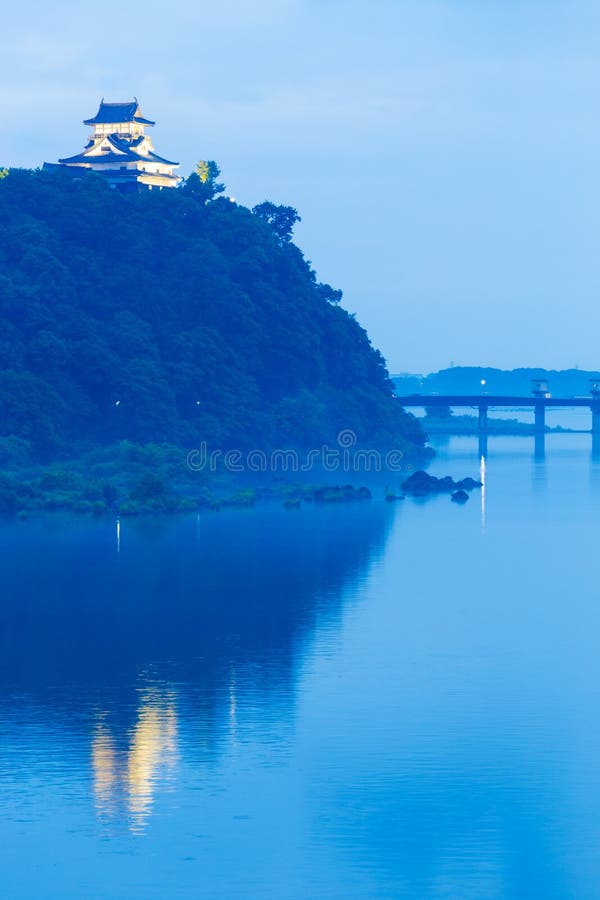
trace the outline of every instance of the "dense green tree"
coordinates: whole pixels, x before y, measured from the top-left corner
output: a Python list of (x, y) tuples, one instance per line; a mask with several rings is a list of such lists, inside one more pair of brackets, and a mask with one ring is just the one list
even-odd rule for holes
[(196, 171), (202, 183), (212, 185), (216, 193), (222, 193), (225, 189), (225, 184), (216, 182), (221, 174), (220, 168), (214, 160), (202, 160), (197, 163)]
[(63, 428), (68, 414), (64, 400), (43, 380), (34, 376), (28, 372), (0, 371), (0, 420), (3, 436), (12, 436), (26, 440), (38, 447), (41, 456), (47, 456), (58, 449)]
[(184, 193), (194, 196), (198, 200), (205, 203), (214, 199), (225, 190), (225, 184), (217, 181), (221, 173), (219, 166), (213, 161), (198, 161), (195, 171), (185, 181), (182, 189)]
[(292, 207), (283, 205), (277, 205), (269, 201), (265, 201), (253, 207), (252, 211), (254, 215), (269, 226), (281, 244), (291, 242), (294, 225), (301, 220), (297, 210)]

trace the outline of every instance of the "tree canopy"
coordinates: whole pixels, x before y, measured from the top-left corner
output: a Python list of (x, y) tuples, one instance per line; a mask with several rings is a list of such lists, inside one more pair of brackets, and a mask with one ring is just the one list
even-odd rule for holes
[(196, 166), (196, 170), (186, 180), (182, 187), (184, 193), (194, 196), (198, 201), (207, 203), (225, 190), (225, 184), (217, 181), (220, 175), (220, 167), (213, 161), (199, 161)]
[(277, 205), (269, 201), (266, 201), (253, 207), (252, 212), (269, 226), (277, 238), (280, 244), (291, 242), (294, 225), (301, 220), (296, 210), (292, 207), (281, 205)]
[(192, 447), (203, 439), (217, 447), (320, 446), (345, 428), (352, 428), (360, 439), (407, 447), (424, 442), (417, 421), (398, 407), (381, 353), (373, 349), (364, 330), (338, 303), (341, 293), (321, 283), (290, 238), (296, 211), (264, 203), (253, 211), (219, 196), (218, 169), (209, 166), (207, 181), (196, 171), (180, 189), (127, 195), (111, 190), (101, 178), (87, 173), (76, 179), (64, 172), (12, 170), (0, 185), (0, 437), (27, 444), (33, 456), (54, 456), (82, 443), (87, 446), (116, 440), (165, 441)]

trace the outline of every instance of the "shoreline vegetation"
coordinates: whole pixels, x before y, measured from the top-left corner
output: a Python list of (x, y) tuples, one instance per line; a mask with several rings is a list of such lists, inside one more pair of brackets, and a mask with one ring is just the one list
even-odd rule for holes
[[(143, 446), (125, 441), (110, 447), (95, 448), (78, 460), (62, 461), (46, 467), (33, 466), (23, 470), (3, 470), (0, 474), (0, 513), (3, 517), (24, 520), (41, 513), (65, 512), (94, 517), (106, 516), (131, 517), (219, 510), (233, 507), (249, 508), (264, 500), (279, 501), (286, 509), (298, 509), (306, 503), (348, 503), (380, 497), (386, 500), (402, 500), (407, 494), (416, 497), (473, 489), (481, 484), (470, 478), (455, 482), (450, 478), (438, 479), (415, 467), (419, 462), (407, 463), (403, 472), (391, 474), (387, 481), (399, 482), (401, 494), (383, 485), (383, 475), (379, 474), (375, 485), (368, 474), (338, 472), (323, 479), (322, 472), (311, 473), (311, 480), (299, 481), (288, 472), (251, 485), (237, 481), (227, 471), (197, 473), (186, 467), (185, 454), (176, 446), (151, 444)], [(421, 464), (428, 462), (426, 457), (420, 460)]]

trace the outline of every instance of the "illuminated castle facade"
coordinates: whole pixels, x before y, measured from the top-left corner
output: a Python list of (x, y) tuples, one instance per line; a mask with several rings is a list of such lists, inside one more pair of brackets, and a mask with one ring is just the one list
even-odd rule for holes
[(155, 152), (150, 136), (146, 134), (146, 129), (156, 124), (142, 115), (138, 101), (120, 103), (108, 103), (102, 100), (97, 113), (93, 118), (85, 120), (84, 124), (93, 127), (89, 142), (80, 154), (58, 160), (60, 167), (89, 169), (105, 177), (113, 188), (124, 190), (160, 189), (177, 186), (181, 179), (174, 173), (179, 163), (163, 158)]

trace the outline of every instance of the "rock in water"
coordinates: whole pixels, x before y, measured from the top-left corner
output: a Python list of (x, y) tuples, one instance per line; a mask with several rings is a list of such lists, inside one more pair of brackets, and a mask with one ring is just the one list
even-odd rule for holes
[(482, 482), (474, 479), (470, 477), (467, 477), (456, 483), (457, 488), (467, 491), (477, 488), (482, 487)]
[(403, 483), (402, 488), (409, 493), (416, 494), (426, 494), (436, 492), (440, 490), (438, 486), (440, 480), (435, 477), (430, 475), (425, 471), (419, 470), (410, 475)]
[(424, 495), (438, 493), (450, 493), (454, 491), (460, 491), (465, 492), (481, 486), (481, 482), (469, 477), (465, 478), (460, 481), (456, 481), (450, 476), (446, 476), (439, 478), (431, 475), (424, 471), (419, 470), (415, 472), (405, 480), (402, 486), (406, 492), (415, 495)]

